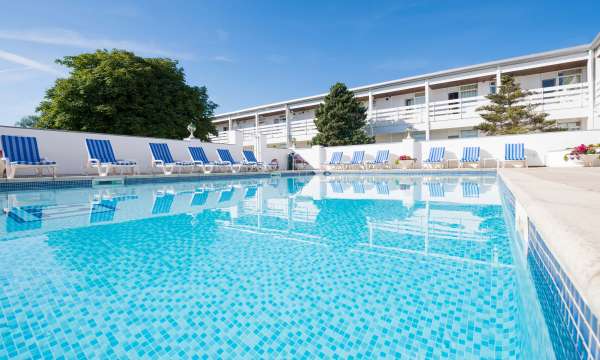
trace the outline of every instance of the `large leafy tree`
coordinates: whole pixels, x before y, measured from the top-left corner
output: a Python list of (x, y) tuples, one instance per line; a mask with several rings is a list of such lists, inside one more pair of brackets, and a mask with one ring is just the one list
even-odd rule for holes
[(374, 143), (374, 138), (365, 133), (366, 119), (366, 108), (355, 98), (353, 93), (342, 83), (336, 83), (330, 89), (329, 95), (325, 96), (324, 101), (317, 109), (315, 123), (318, 133), (312, 140), (313, 144), (329, 146)]
[(216, 104), (210, 100), (205, 87), (190, 86), (186, 84), (184, 71), (175, 60), (163, 58), (144, 58), (123, 50), (97, 50), (96, 52), (64, 57), (56, 62), (71, 69), (69, 77), (56, 80), (54, 86), (48, 90), (38, 109), (41, 114), (37, 127), (130, 135), (171, 138), (182, 138), (190, 134), (185, 127), (192, 121), (196, 126), (195, 136), (207, 141), (209, 133), (216, 135), (217, 131), (211, 121)]
[(490, 135), (519, 134), (531, 132), (548, 131), (555, 131), (560, 130), (557, 126), (555, 121), (545, 120), (549, 114), (535, 111), (535, 105), (531, 104), (524, 104), (523, 100), (532, 93), (522, 89), (512, 76), (508, 75), (502, 75), (502, 83), (497, 92), (487, 95), (486, 98), (490, 100), (490, 104), (482, 106), (476, 109), (484, 121), (475, 128)]

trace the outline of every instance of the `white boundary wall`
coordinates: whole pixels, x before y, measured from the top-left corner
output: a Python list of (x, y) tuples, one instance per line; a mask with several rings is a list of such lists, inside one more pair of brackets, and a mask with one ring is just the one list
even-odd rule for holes
[[(502, 159), (504, 155), (504, 144), (509, 143), (524, 143), (529, 166), (566, 166), (565, 162), (546, 160), (548, 154), (562, 151), (580, 144), (600, 143), (600, 130), (589, 130), (587, 131), (571, 131), (502, 136), (491, 136), (472, 138), (453, 139), (422, 141), (406, 140), (402, 142), (347, 146), (329, 147), (323, 148), (318, 146), (308, 149), (297, 149), (296, 152), (302, 156), (314, 169), (319, 169), (321, 164), (329, 160), (333, 151), (344, 151), (343, 161), (349, 161), (354, 150), (366, 150), (365, 157), (366, 161), (374, 159), (378, 150), (385, 149), (390, 149), (390, 159), (392, 163), (401, 155), (407, 155), (418, 159), (418, 166), (421, 160), (427, 158), (431, 147), (442, 146), (446, 147), (446, 159), (457, 160), (462, 156), (462, 148), (468, 146), (479, 146), (481, 150), (481, 159), (489, 158)], [(486, 163), (486, 167), (496, 167), (495, 162), (491, 161)]]
[[(155, 138), (68, 131), (34, 129), (0, 126), (0, 135), (32, 136), (37, 138), (40, 156), (57, 162), (57, 175), (81, 175), (86, 173), (86, 167), (88, 157), (85, 139), (89, 138), (110, 140), (117, 159), (136, 160), (140, 173), (151, 173), (151, 155), (149, 142), (167, 143), (169, 147), (174, 160), (190, 161), (191, 158), (187, 149), (188, 146), (203, 146), (209, 160), (213, 161), (218, 159), (216, 152), (216, 148), (228, 148), (236, 160), (241, 161), (242, 157), (242, 144), (219, 144), (200, 142), (199, 140), (189, 141)], [(264, 161), (269, 162), (272, 158), (277, 158), (281, 167), (286, 165), (288, 150), (269, 149), (265, 151)], [(89, 171), (88, 173), (97, 175), (97, 171)], [(21, 170), (20, 174), (26, 174), (26, 170)]]

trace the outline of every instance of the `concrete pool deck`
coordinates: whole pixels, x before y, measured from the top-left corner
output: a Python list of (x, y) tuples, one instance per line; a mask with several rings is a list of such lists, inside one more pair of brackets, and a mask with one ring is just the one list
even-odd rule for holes
[(517, 202), (525, 211), (552, 252), (595, 314), (600, 314), (600, 174), (600, 168), (539, 168), (519, 169), (499, 169), (499, 174), (512, 192)]

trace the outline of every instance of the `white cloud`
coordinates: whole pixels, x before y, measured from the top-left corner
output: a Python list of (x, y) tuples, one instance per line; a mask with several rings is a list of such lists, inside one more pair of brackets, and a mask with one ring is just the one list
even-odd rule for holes
[(110, 49), (114, 48), (130, 50), (137, 52), (162, 56), (188, 59), (192, 58), (190, 54), (172, 52), (152, 44), (142, 43), (134, 41), (94, 38), (86, 37), (77, 32), (63, 29), (47, 29), (45, 30), (34, 30), (22, 31), (0, 30), (0, 39), (22, 41), (44, 44), (76, 47), (87, 49)]
[(235, 62), (232, 58), (222, 55), (211, 57), (210, 60), (217, 62), (229, 63), (233, 63)]
[(0, 50), (0, 59), (16, 64), (24, 66), (24, 69), (33, 69), (59, 76), (63, 76), (65, 74), (56, 68), (50, 65), (42, 63), (26, 57), (6, 51)]

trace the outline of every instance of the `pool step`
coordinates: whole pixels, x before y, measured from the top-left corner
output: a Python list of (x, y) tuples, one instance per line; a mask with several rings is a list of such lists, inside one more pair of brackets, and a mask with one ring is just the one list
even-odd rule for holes
[(103, 178), (105, 179), (100, 178), (96, 178), (92, 180), (92, 187), (105, 186), (124, 185), (124, 178)]

